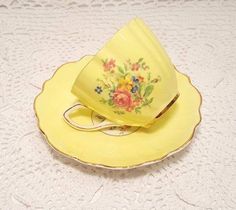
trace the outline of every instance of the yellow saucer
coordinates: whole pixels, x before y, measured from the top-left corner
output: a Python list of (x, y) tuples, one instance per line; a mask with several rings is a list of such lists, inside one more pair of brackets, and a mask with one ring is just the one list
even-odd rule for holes
[(76, 97), (71, 93), (71, 88), (75, 79), (82, 68), (90, 61), (93, 56), (87, 56), (78, 61), (62, 65), (55, 73), (51, 79), (44, 83), (42, 92), (36, 97), (34, 105), (35, 112), (38, 119), (38, 125), (50, 146), (60, 153), (85, 164), (113, 169), (119, 169), (132, 168), (160, 161), (185, 147), (189, 143), (193, 136), (196, 126), (200, 123), (201, 117), (200, 112), (201, 96), (197, 89), (192, 85), (188, 77), (176, 71), (179, 91), (180, 95), (177, 101), (171, 106), (169, 110), (160, 117), (153, 126), (147, 129), (143, 128), (137, 129), (129, 135), (117, 136), (110, 135), (100, 131), (94, 132), (86, 132), (75, 130), (66, 123), (63, 118), (63, 112), (70, 106), (77, 101)]

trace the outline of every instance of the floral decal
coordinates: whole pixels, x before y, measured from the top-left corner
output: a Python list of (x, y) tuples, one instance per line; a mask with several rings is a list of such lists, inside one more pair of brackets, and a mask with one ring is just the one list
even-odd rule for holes
[(150, 106), (153, 100), (151, 96), (155, 84), (160, 81), (160, 76), (155, 77), (157, 78), (152, 78), (151, 72), (147, 70), (149, 70), (149, 66), (145, 63), (143, 58), (141, 58), (135, 62), (131, 62), (131, 60), (127, 60), (122, 66), (117, 65), (115, 59), (109, 59), (103, 60), (103, 69), (104, 71), (102, 79), (97, 79), (98, 83), (94, 90), (97, 94), (101, 95), (100, 102), (106, 104), (113, 107), (115, 113), (120, 114), (124, 114), (126, 110), (126, 112), (130, 112), (141, 113), (141, 109), (146, 106)]

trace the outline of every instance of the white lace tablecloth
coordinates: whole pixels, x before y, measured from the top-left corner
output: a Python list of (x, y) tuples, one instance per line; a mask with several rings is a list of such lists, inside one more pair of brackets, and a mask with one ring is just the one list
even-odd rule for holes
[[(130, 1), (120, 0), (98, 0), (86, 1), (66, 0), (62, 1), (56, 0), (0, 0), (0, 186), (0, 210), (46, 209), (64, 210), (85, 209), (194, 209), (236, 209), (236, 47), (236, 1), (232, 0), (211, 1), (181, 0), (146, 0), (142, 1), (134, 0)], [(113, 171), (85, 166), (58, 154), (48, 147), (38, 129), (33, 109), (33, 103), (35, 96), (39, 93), (43, 82), (51, 76), (57, 67), (66, 62), (80, 59), (84, 54), (94, 54), (115, 31), (134, 16), (141, 17), (153, 30), (165, 47), (177, 68), (190, 76), (193, 82), (201, 91), (203, 98), (202, 112), (203, 120), (194, 137), (192, 144), (184, 150), (160, 163), (136, 169), (124, 171)]]

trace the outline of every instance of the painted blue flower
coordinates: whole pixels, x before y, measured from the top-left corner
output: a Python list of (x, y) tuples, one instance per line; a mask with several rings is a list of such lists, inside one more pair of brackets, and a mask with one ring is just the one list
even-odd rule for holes
[(134, 76), (132, 76), (132, 80), (134, 83), (138, 83), (139, 81), (139, 79)]
[(138, 90), (138, 86), (136, 84), (133, 88), (132, 86), (131, 92), (134, 93)]
[(99, 94), (101, 94), (103, 90), (102, 91), (102, 87), (98, 86), (97, 86), (94, 91), (98, 93)]

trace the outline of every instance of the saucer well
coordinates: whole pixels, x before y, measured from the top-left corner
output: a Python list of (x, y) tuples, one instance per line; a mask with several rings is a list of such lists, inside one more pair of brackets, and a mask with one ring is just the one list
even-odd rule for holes
[[(45, 82), (41, 92), (36, 98), (34, 104), (34, 108), (38, 123), (39, 128), (44, 135), (47, 142), (51, 147), (60, 153), (81, 163), (98, 167), (113, 169), (124, 169), (133, 168), (158, 162), (182, 149), (190, 143), (194, 133), (195, 129), (201, 120), (200, 107), (202, 99), (200, 93), (191, 83), (190, 78), (176, 70), (176, 74), (178, 83), (179, 97), (177, 101), (162, 115), (157, 120), (150, 128), (136, 128), (129, 132), (123, 130), (115, 131), (103, 131), (89, 132), (79, 131), (71, 127), (64, 121), (63, 116), (64, 111), (72, 104), (77, 102), (77, 98), (71, 93), (71, 88), (76, 77), (81, 70), (94, 56), (85, 56), (79, 61), (68, 63), (61, 66), (50, 79)], [(86, 111), (85, 116), (80, 117), (80, 121), (87, 123), (94, 123), (96, 116), (92, 111)]]

